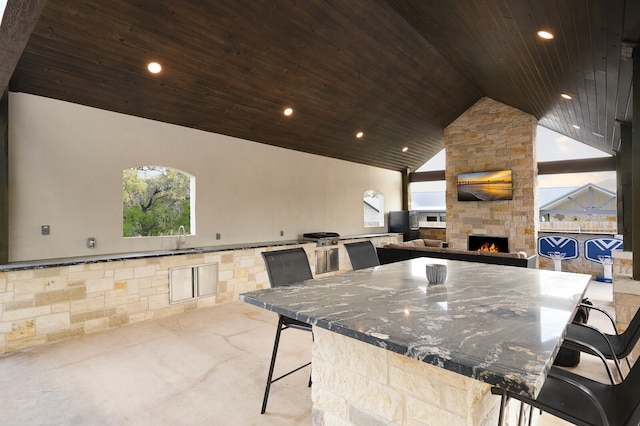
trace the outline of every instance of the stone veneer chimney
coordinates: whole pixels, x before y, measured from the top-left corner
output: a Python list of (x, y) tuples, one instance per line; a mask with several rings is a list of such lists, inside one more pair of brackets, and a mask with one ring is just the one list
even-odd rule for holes
[[(467, 250), (467, 237), (471, 234), (483, 234), (493, 236), (505, 236), (509, 238), (509, 252), (525, 251), (529, 256), (535, 254), (539, 224), (539, 209), (537, 184), (536, 135), (536, 117), (486, 97), (481, 99), (453, 122), (444, 131), (444, 142), (446, 158), (447, 239), (451, 248)], [(513, 199), (500, 201), (473, 201), (459, 202), (457, 198), (457, 176), (460, 173), (490, 171), (512, 169), (513, 189)]]

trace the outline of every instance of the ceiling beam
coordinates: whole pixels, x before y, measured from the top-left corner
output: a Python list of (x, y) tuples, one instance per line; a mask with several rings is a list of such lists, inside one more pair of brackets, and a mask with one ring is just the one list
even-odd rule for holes
[(544, 162), (538, 163), (538, 175), (573, 173), (600, 172), (605, 171), (616, 171), (614, 157), (603, 157), (601, 158), (596, 158), (573, 160), (560, 161)]
[[(590, 172), (611, 171), (616, 171), (615, 161), (614, 157), (605, 157), (599, 158), (545, 162), (538, 163), (538, 175)], [(438, 170), (436, 171), (415, 172), (410, 175), (410, 182), (424, 182), (445, 180), (445, 170)]]

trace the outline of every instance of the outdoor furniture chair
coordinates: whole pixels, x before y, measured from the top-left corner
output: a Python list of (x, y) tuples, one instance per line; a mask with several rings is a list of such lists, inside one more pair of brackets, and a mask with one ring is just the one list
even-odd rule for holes
[(380, 265), (376, 250), (371, 241), (361, 241), (363, 242), (358, 242), (346, 244), (344, 246), (350, 259), (353, 270), (363, 269)]
[(503, 425), (504, 409), (509, 398), (513, 398), (538, 409), (577, 425), (584, 426), (636, 426), (640, 424), (640, 394), (637, 390), (640, 385), (640, 363), (635, 363), (626, 378), (620, 384), (604, 384), (578, 375), (558, 367), (552, 367), (536, 399), (533, 399), (495, 387), (491, 389), (492, 394), (501, 395), (501, 402), (498, 426)]
[[(274, 287), (296, 284), (313, 278), (306, 252), (301, 248), (294, 248), (285, 250), (266, 252), (262, 253), (271, 286)], [(278, 314), (279, 318), (270, 365), (262, 406), (261, 414), (265, 414), (271, 384), (311, 364), (311, 361), (274, 379), (273, 375), (281, 332), (289, 328), (312, 332), (312, 326), (301, 321)], [(311, 386), (311, 378), (308, 385)]]
[(631, 369), (631, 364), (628, 359), (628, 357), (634, 348), (640, 338), (640, 309), (637, 310), (628, 327), (622, 334), (618, 333), (615, 321), (608, 313), (601, 308), (593, 306), (588, 307), (602, 313), (609, 319), (616, 334), (608, 334), (588, 324), (574, 323), (568, 325), (565, 341), (562, 346), (599, 356), (608, 368), (607, 359), (614, 361), (617, 370), (621, 378), (624, 377), (620, 365), (620, 360), (625, 359), (628, 367)]

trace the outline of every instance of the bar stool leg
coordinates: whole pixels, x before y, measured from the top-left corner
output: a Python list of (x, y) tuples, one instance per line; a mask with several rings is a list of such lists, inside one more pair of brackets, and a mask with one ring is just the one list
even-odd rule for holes
[(279, 314), (279, 320), (276, 334), (274, 344), (268, 376), (262, 405), (261, 414), (264, 414), (266, 410), (269, 393), (272, 382), (272, 378), (274, 370), (276, 358), (280, 337), (284, 320), (282, 316)]
[(505, 410), (508, 398), (506, 392), (507, 391), (504, 391), (501, 396), (500, 407), (499, 415), (498, 426), (503, 426)]
[(524, 409), (524, 402), (521, 402), (520, 407), (519, 413), (518, 416), (518, 426), (521, 426), (523, 417)]

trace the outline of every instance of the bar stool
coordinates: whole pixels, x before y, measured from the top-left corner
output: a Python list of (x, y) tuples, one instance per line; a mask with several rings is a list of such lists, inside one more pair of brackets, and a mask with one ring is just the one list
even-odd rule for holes
[[(306, 252), (301, 248), (290, 249), (268, 252), (262, 252), (271, 287), (283, 286), (302, 283), (302, 282), (313, 278)], [(265, 413), (267, 405), (271, 384), (311, 364), (311, 361), (274, 379), (273, 375), (280, 338), (281, 332), (289, 328), (312, 332), (312, 326), (301, 321), (279, 314), (279, 319), (274, 344), (261, 411), (261, 415)], [(309, 380), (309, 386), (311, 386), (311, 377)]]
[(536, 399), (531, 398), (495, 387), (491, 389), (492, 394), (501, 396), (500, 416), (498, 425), (502, 426), (504, 418), (504, 409), (509, 398), (515, 399), (577, 425), (588, 426), (636, 426), (640, 424), (640, 392), (636, 392), (640, 384), (640, 363), (635, 363), (628, 375), (620, 384), (606, 384), (583, 377), (558, 367), (552, 367)]

